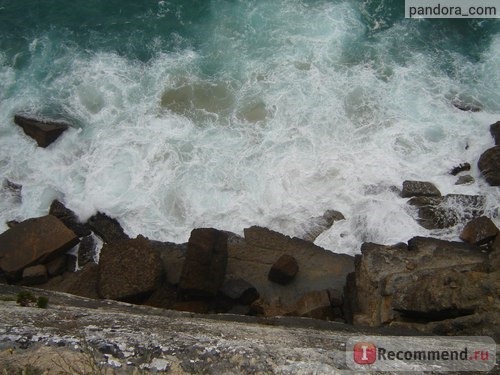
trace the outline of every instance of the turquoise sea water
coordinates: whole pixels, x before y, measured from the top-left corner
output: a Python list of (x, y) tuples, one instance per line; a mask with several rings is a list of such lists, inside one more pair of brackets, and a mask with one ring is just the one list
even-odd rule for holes
[[(348, 219), (320, 236), (316, 243), (335, 251), (355, 253), (362, 241), (392, 243), (423, 234), (456, 239), (459, 228), (432, 234), (416, 225), (413, 212), (388, 188), (407, 179), (431, 180), (445, 193), (487, 194), (489, 214), (494, 215), (500, 196), (497, 188), (486, 187), (473, 167), (476, 185), (454, 186), (456, 178), (446, 173), (453, 167), (468, 160), (474, 167), (481, 152), (493, 144), (487, 128), (500, 117), (500, 25), (498, 20), (405, 20), (401, 1), (234, 1), (102, 1), (0, 1), (0, 176), (23, 185), (22, 203), (1, 191), (0, 222), (45, 214), (52, 199), (60, 198), (84, 219), (99, 210), (119, 218), (129, 235), (141, 233), (159, 240), (185, 241), (193, 227), (212, 226), (240, 233), (245, 226), (259, 224), (293, 235), (300, 235), (309, 219), (329, 209), (341, 210)], [(75, 126), (47, 149), (39, 149), (12, 123), (13, 114), (20, 112), (69, 121)], [(461, 112), (450, 104), (454, 100), (482, 104), (482, 113)]]

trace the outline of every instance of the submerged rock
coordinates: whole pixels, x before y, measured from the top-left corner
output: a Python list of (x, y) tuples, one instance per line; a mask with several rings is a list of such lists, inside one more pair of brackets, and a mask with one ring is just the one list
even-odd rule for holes
[(494, 146), (483, 153), (480, 158), (478, 162), (478, 166), (488, 184), (492, 186), (500, 186), (500, 146)]
[(45, 148), (55, 141), (64, 131), (71, 127), (69, 124), (63, 122), (47, 121), (43, 121), (36, 119), (27, 117), (20, 115), (16, 115), (14, 118), (14, 122), (22, 128), (25, 133), (36, 141), (39, 147)]
[(334, 210), (327, 210), (322, 216), (316, 217), (311, 219), (310, 223), (308, 223), (304, 234), (299, 237), (307, 241), (314, 242), (317, 237), (322, 233), (332, 227), (336, 221), (345, 220), (344, 216), (341, 212)]
[(475, 112), (479, 112), (482, 110), (482, 106), (478, 103), (468, 103), (464, 101), (457, 99), (452, 101), (453, 106), (460, 110), (465, 111)]

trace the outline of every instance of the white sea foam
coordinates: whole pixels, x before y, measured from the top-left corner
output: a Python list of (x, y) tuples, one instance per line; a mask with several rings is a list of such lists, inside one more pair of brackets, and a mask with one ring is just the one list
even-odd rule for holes
[[(500, 38), (495, 39), (480, 63), (472, 63), (457, 54), (455, 63), (463, 71), (463, 78), (452, 78), (435, 67), (434, 56), (406, 50), (406, 62), (402, 65), (388, 55), (408, 30), (401, 25), (382, 31), (375, 41), (376, 56), (371, 60), (358, 59), (359, 51), (350, 51), (351, 43), (366, 31), (350, 3), (310, 6), (268, 1), (253, 8), (243, 4), (228, 4), (218, 11), (221, 15), (205, 27), (212, 33), (198, 51), (161, 52), (148, 63), (137, 62), (110, 52), (91, 53), (69, 50), (66, 59), (55, 61), (64, 73), (48, 76), (43, 87), (34, 87), (30, 81), (55, 46), (45, 39), (32, 44), (33, 61), (30, 69), (17, 76), (4, 60), (0, 73), (0, 156), (1, 176), (23, 185), (21, 204), (9, 198), (4, 190), (0, 204), (0, 222), (46, 214), (52, 198), (60, 198), (84, 220), (98, 210), (118, 218), (131, 237), (140, 233), (155, 239), (180, 242), (187, 241), (191, 228), (209, 226), (241, 233), (246, 226), (262, 225), (294, 236), (306, 221), (330, 209), (340, 210), (347, 218), (319, 236), (315, 243), (337, 252), (356, 253), (362, 241), (389, 243), (405, 241), (416, 235), (434, 235), (456, 239), (459, 228), (444, 232), (429, 232), (414, 222), (415, 213), (389, 187), (400, 186), (405, 179), (434, 181), (442, 193), (487, 194), (490, 214), (497, 208), (500, 192), (482, 181), (476, 166), (479, 155), (493, 144), (487, 126), (498, 120)], [(52, 107), (77, 124), (47, 149), (38, 148), (11, 121), (17, 111), (43, 112)], [(446, 172), (466, 160), (472, 164), (476, 185), (454, 186), (456, 178)], [(460, 112), (449, 103), (455, 95), (467, 95), (484, 104), (485, 110), (479, 113)], [(202, 92), (216, 86), (229, 98), (207, 104)], [(218, 69), (216, 78), (202, 69), (207, 60)], [(170, 90), (166, 105), (162, 98)]]

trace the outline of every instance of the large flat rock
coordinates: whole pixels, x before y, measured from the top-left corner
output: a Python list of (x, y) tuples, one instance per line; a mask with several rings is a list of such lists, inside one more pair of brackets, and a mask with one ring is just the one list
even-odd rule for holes
[[(295, 303), (303, 296), (309, 292), (328, 290), (341, 295), (344, 287), (347, 274), (354, 270), (354, 258), (344, 254), (336, 254), (317, 246), (310, 242), (296, 238), (292, 238), (265, 228), (255, 226), (244, 230), (245, 239), (235, 235), (229, 236), (228, 247), (228, 260), (227, 275), (244, 279), (256, 288), (265, 303), (276, 306), (283, 306)], [(268, 278), (268, 274), (272, 266), (282, 255), (288, 255), (294, 257), (298, 264), (299, 271), (291, 283), (286, 286), (271, 282)]]
[(18, 224), (0, 235), (0, 269), (12, 277), (17, 276), (25, 268), (37, 264), (48, 262), (63, 253), (69, 250), (79, 242), (78, 237), (58, 219), (51, 215), (29, 219)]

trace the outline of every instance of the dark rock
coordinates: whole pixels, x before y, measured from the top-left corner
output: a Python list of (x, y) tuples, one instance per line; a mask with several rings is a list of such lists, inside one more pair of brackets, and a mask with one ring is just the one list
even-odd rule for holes
[(490, 128), (490, 132), (493, 137), (495, 141), (495, 145), (500, 145), (500, 121), (497, 121), (497, 122), (491, 125)]
[(111, 355), (116, 358), (124, 358), (124, 356), (122, 352), (119, 348), (117, 344), (114, 343), (102, 342), (97, 345), (97, 350), (101, 353)]
[(94, 263), (89, 263), (80, 270), (76, 272), (67, 272), (60, 276), (57, 276), (51, 279), (45, 284), (37, 286), (39, 288), (67, 293), (89, 298), (98, 299), (99, 297), (97, 291), (98, 269), (98, 265)]
[(456, 182), (455, 185), (467, 185), (471, 184), (475, 182), (475, 180), (472, 176), (468, 175), (463, 175), (465, 176), (459, 176), (459, 177)]
[(189, 301), (176, 301), (172, 308), (174, 310), (181, 311), (190, 312), (198, 314), (207, 314), (209, 311), (209, 302), (205, 300), (193, 300)]
[(96, 250), (97, 245), (92, 235), (90, 235), (81, 239), (78, 250), (78, 266), (81, 267), (90, 262), (95, 262)]
[(177, 289), (165, 282), (163, 285), (154, 291), (151, 295), (143, 304), (149, 306), (167, 309), (172, 309), (176, 302), (177, 294)]
[[(354, 313), (362, 310), (357, 306), (358, 296), (357, 298), (356, 279), (356, 272), (352, 272), (347, 275), (346, 279), (346, 283), (343, 295), (348, 297), (343, 299), (343, 306), (342, 304), (343, 316), (348, 324), (353, 324), (354, 317)], [(361, 259), (361, 255), (357, 255), (355, 262), (359, 263)]]
[(316, 217), (311, 219), (310, 223), (308, 223), (304, 234), (300, 237), (305, 240), (312, 242), (322, 233), (332, 227), (335, 221), (345, 220), (344, 216), (341, 212), (334, 210), (327, 210), (322, 216)]
[(39, 146), (45, 148), (53, 142), (65, 131), (71, 126), (65, 122), (45, 121), (41, 121), (36, 119), (25, 117), (21, 115), (16, 115), (14, 118), (14, 122), (22, 128), (25, 133), (36, 141)]
[(478, 162), (478, 166), (484, 177), (487, 182), (492, 186), (500, 186), (500, 146), (495, 146), (487, 150), (482, 154)]
[(14, 183), (7, 179), (5, 179), (3, 183), (3, 189), (8, 192), (11, 197), (12, 197), (14, 202), (19, 203), (23, 202), (22, 201), (22, 185)]
[(101, 250), (99, 262), (98, 292), (101, 298), (119, 300), (136, 303), (141, 302), (150, 296), (152, 292), (160, 286), (162, 282), (163, 272), (161, 260), (157, 251), (153, 249), (149, 240), (139, 235), (136, 239), (123, 240), (105, 244)]
[(497, 235), (495, 239), (495, 240), (491, 246), (491, 250), (489, 254), (489, 272), (492, 273), (496, 273), (498, 276), (499, 281), (500, 279), (500, 235)]
[(61, 255), (46, 264), (47, 272), (50, 278), (55, 276), (60, 275), (67, 271), (67, 264), (68, 260), (66, 255)]
[(227, 259), (228, 254), (227, 249), (227, 234), (218, 230), (210, 228), (199, 228), (192, 231), (188, 244), (187, 255), (184, 264), (179, 285), (180, 293), (186, 298), (193, 298), (214, 297), (219, 289), (223, 284), (226, 275)]
[(87, 236), (91, 234), (90, 228), (86, 225), (80, 222), (73, 211), (65, 207), (64, 204), (57, 200), (54, 200), (51, 204), (49, 211), (49, 214), (54, 216), (61, 220), (65, 225), (75, 233), (78, 237), (82, 237)]
[(449, 173), (454, 176), (464, 171), (468, 171), (471, 169), (471, 165), (468, 163), (464, 163), (459, 165), (458, 166), (453, 168)]
[(299, 271), (299, 267), (295, 258), (289, 255), (284, 254), (273, 265), (270, 270), (268, 276), (269, 280), (282, 285), (286, 285), (290, 283), (295, 277)]
[(456, 99), (452, 101), (453, 106), (460, 110), (464, 111), (473, 112), (479, 112), (482, 110), (482, 106), (480, 104), (468, 103), (458, 99)]
[(0, 235), (0, 268), (11, 277), (15, 278), (21, 276), (22, 270), (30, 266), (42, 263), (46, 263), (64, 253), (76, 245), (79, 241), (75, 234), (70, 230), (58, 219), (52, 215), (48, 215), (43, 217), (31, 219), (22, 222), (10, 229)]
[(435, 185), (430, 182), (416, 181), (403, 181), (403, 188), (401, 194), (402, 198), (417, 197), (440, 197), (441, 195), (440, 191), (435, 187)]
[(243, 305), (249, 305), (259, 298), (260, 296), (256, 288), (245, 280), (240, 278), (232, 278), (225, 281), (223, 286), (220, 290), (220, 292), (231, 299), (236, 301)]
[(482, 216), (469, 222), (464, 228), (461, 233), (460, 238), (464, 241), (474, 245), (482, 245), (494, 240), (497, 235), (499, 231), (495, 224), (488, 217)]
[(67, 254), (66, 259), (67, 260), (66, 265), (67, 271), (72, 272), (76, 272), (78, 269), (78, 257), (72, 254)]
[(251, 307), (247, 305), (233, 305), (227, 312), (228, 314), (241, 315), (251, 315)]
[(450, 194), (443, 197), (416, 197), (409, 200), (408, 204), (418, 207), (418, 221), (420, 225), (427, 229), (439, 229), (451, 227), (478, 217), (484, 213), (485, 202), (485, 198), (481, 196), (475, 196), (454, 194)]
[(187, 243), (183, 244), (178, 244), (166, 242), (155, 241), (151, 241), (152, 246), (158, 251), (163, 264), (163, 268), (166, 275), (166, 278), (169, 284), (174, 285), (178, 285), (180, 281), (182, 271), (184, 262), (186, 258), (187, 250)]
[(23, 270), (21, 285), (36, 285), (45, 283), (48, 279), (47, 268), (43, 265), (37, 265), (35, 266), (28, 267)]
[(103, 213), (99, 212), (90, 218), (87, 223), (96, 234), (106, 243), (111, 243), (116, 241), (129, 239), (129, 236), (124, 233), (123, 229), (117, 220), (108, 216)]
[[(377, 326), (401, 319), (399, 310), (411, 315), (411, 311), (429, 312), (427, 318), (431, 319), (432, 311), (441, 311), (450, 316), (453, 312), (445, 312), (446, 299), (447, 295), (443, 294), (442, 307), (432, 310), (432, 306), (424, 304), (426, 300), (426, 296), (430, 296), (433, 292), (428, 290), (437, 279), (432, 279), (433, 275), (439, 275), (472, 272), (470, 278), (477, 274), (483, 274), (488, 271), (488, 261), (487, 254), (480, 252), (473, 246), (460, 242), (450, 242), (431, 238), (415, 237), (408, 242), (407, 248), (400, 246), (386, 246), (368, 243), (363, 244), (361, 249), (362, 255), (356, 260), (355, 282), (350, 284), (350, 289), (346, 288), (345, 300), (344, 305), (348, 305), (352, 310), (352, 319), (355, 324)], [(420, 307), (410, 307), (412, 293), (418, 293), (420, 297), (416, 300)], [(463, 305), (448, 308), (464, 311), (470, 309), (465, 300)], [(482, 300), (486, 294), (482, 293), (476, 297)], [(471, 306), (479, 306), (480, 302), (471, 302)], [(420, 278), (424, 281), (415, 283)]]
[(12, 228), (20, 223), (21, 222), (14, 220), (10, 220), (12, 221), (9, 221), (6, 223), (9, 228)]

